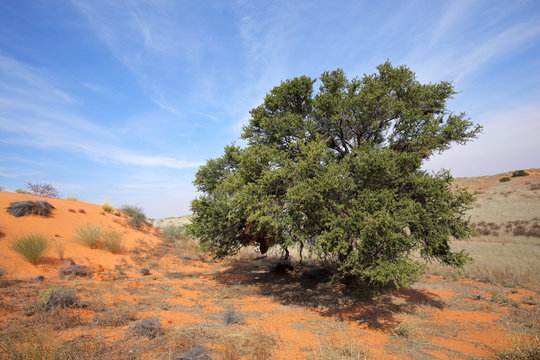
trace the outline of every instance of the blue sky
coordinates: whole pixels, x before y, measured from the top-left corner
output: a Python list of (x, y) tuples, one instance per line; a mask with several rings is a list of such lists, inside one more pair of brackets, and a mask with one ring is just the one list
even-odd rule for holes
[(534, 1), (296, 1), (202, 1), (0, 0), (0, 185), (10, 191), (25, 187), (27, 182), (54, 184), (64, 196), (75, 196), (84, 201), (101, 204), (106, 199), (116, 206), (127, 204), (142, 206), (150, 217), (180, 216), (189, 213), (189, 201), (196, 196), (192, 183), (197, 167), (208, 159), (221, 156), (224, 146), (238, 139), (250, 109), (260, 104), (266, 93), (283, 80), (305, 74), (317, 78), (323, 71), (343, 68), (349, 77), (375, 72), (375, 66), (389, 59), (394, 65), (407, 64), (423, 83), (452, 79), (460, 93), (448, 104), (450, 109), (467, 114), (486, 129), (479, 139), (465, 146), (457, 146), (442, 155), (434, 157), (424, 167), (429, 170), (450, 169), (455, 176), (475, 176), (540, 166), (540, 2)]

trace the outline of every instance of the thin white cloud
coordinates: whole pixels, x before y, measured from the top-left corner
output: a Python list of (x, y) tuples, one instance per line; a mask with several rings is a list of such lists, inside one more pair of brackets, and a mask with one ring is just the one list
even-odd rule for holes
[(54, 148), (81, 153), (96, 161), (110, 161), (124, 164), (149, 167), (163, 167), (177, 169), (193, 168), (199, 166), (199, 162), (185, 160), (169, 156), (143, 154), (115, 144), (126, 140), (119, 137), (110, 126), (104, 127), (90, 121), (72, 111), (66, 110), (66, 100), (72, 100), (71, 96), (53, 86), (35, 69), (17, 61), (6, 57), (0, 57), (0, 79), (4, 79), (3, 84), (14, 91), (5, 91), (0, 88), (0, 142), (16, 145), (22, 145), (35, 148)]

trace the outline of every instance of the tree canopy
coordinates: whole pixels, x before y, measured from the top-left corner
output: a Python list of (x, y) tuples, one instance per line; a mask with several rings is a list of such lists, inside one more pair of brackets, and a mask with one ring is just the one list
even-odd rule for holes
[(334, 269), (338, 274), (377, 286), (392, 284), (398, 287), (407, 286), (414, 281), (422, 269), (417, 254), (428, 260), (437, 260), (449, 265), (462, 266), (471, 259), (465, 252), (452, 252), (449, 240), (467, 238), (472, 231), (464, 214), (473, 198), (465, 189), (452, 190), (450, 172), (429, 173), (421, 169), (422, 163), (434, 154), (449, 149), (453, 143), (463, 144), (479, 135), (481, 127), (472, 123), (465, 113), (454, 113), (446, 108), (447, 101), (456, 93), (452, 82), (421, 84), (409, 68), (387, 62), (378, 66), (376, 73), (349, 80), (341, 69), (321, 74), (319, 91), (314, 94), (315, 79), (304, 76), (285, 81), (270, 91), (261, 105), (251, 110), (249, 124), (242, 129), (245, 146), (230, 145), (225, 148), (223, 156), (210, 160), (198, 170), (194, 183), (201, 195), (190, 204), (196, 215), (188, 231), (199, 239), (201, 248), (220, 258), (234, 254), (245, 246), (256, 245), (263, 254), (271, 247), (279, 247), (288, 254), (287, 249), (298, 246)]

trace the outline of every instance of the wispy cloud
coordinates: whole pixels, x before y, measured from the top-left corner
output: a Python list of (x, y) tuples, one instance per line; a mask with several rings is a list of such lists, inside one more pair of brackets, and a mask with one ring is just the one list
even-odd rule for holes
[(115, 144), (126, 141), (118, 136), (112, 127), (104, 127), (86, 119), (74, 112), (65, 109), (65, 101), (74, 99), (69, 95), (52, 85), (36, 70), (12, 59), (5, 57), (0, 57), (0, 79), (3, 79), (2, 84), (13, 91), (6, 91), (0, 88), (0, 129), (3, 133), (0, 137), (0, 142), (16, 145), (37, 148), (56, 148), (80, 153), (95, 161), (110, 161), (124, 164), (149, 167), (162, 167), (178, 169), (193, 168), (201, 164), (196, 161), (190, 161), (169, 156), (143, 154)]

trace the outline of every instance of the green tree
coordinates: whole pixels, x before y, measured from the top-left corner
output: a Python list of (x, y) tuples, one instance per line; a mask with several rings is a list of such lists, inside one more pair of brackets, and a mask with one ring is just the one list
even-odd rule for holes
[(244, 147), (233, 145), (226, 147), (223, 157), (210, 160), (198, 170), (194, 183), (202, 195), (190, 204), (196, 216), (188, 230), (199, 239), (201, 248), (219, 257), (235, 254), (242, 246), (257, 245), (263, 254), (272, 246), (281, 247), (288, 257), (288, 248), (296, 246), (307, 251), (341, 275), (374, 286), (408, 286), (422, 270), (422, 264), (411, 255), (416, 252), (426, 259), (460, 267), (472, 260), (465, 252), (451, 252), (449, 244), (451, 238), (460, 239), (468, 237), (472, 230), (464, 217), (473, 197), (463, 189), (451, 190), (452, 177), (446, 170), (433, 174), (421, 170), (422, 163), (433, 154), (449, 149), (453, 143), (465, 143), (479, 135), (481, 127), (472, 123), (464, 113), (457, 114), (446, 109), (446, 102), (456, 93), (451, 82), (420, 84), (407, 66), (394, 67), (388, 62), (378, 66), (376, 73), (349, 80), (341, 69), (321, 74), (319, 91), (315, 94), (313, 88), (316, 80), (303, 76), (282, 82), (265, 97), (263, 104), (250, 111), (251, 118), (242, 135), (246, 142)]

